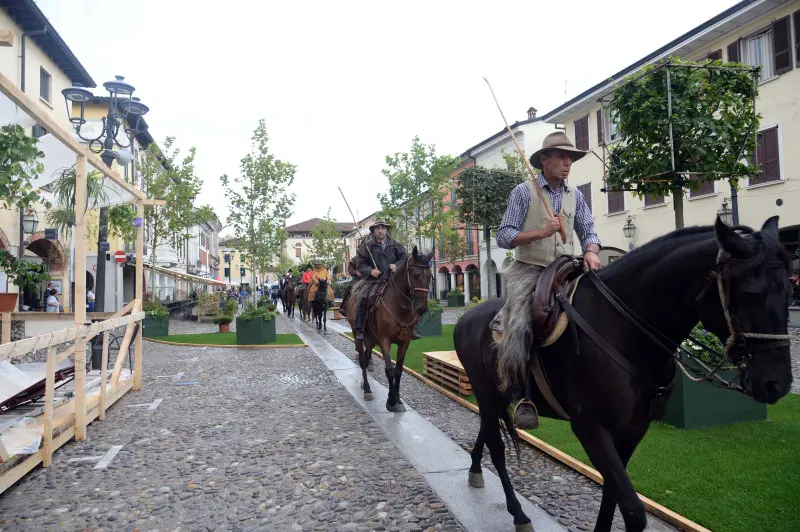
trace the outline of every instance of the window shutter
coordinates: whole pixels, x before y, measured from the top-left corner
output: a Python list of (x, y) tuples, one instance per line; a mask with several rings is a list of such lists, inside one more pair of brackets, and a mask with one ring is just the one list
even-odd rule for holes
[(624, 191), (614, 191), (610, 190), (607, 191), (608, 209), (608, 213), (612, 214), (624, 211)]
[(795, 57), (796, 65), (800, 68), (800, 10), (793, 12), (794, 32), (794, 39)]
[(740, 62), (740, 41), (738, 40), (727, 46), (728, 62)]
[(774, 57), (775, 75), (780, 74), (791, 70), (792, 68), (790, 37), (790, 18), (787, 16), (772, 22), (772, 28)]
[(588, 127), (588, 114), (582, 118), (574, 122), (575, 134), (575, 145), (577, 149), (584, 150), (589, 150)]
[(602, 145), (605, 143), (604, 136), (604, 131), (603, 116), (602, 109), (598, 109), (596, 115), (597, 127), (598, 145)]
[(587, 206), (592, 213), (591, 183), (586, 183), (586, 184), (578, 186), (577, 189), (580, 190), (585, 200)]
[(645, 196), (645, 206), (652, 206), (656, 205), (663, 204), (665, 200), (663, 193), (662, 195)]
[(756, 161), (762, 172), (750, 179), (749, 185), (757, 185), (780, 180), (780, 167), (778, 137), (778, 128), (776, 126), (769, 129), (759, 132), (757, 138)]
[(722, 50), (718, 49), (707, 54), (707, 59), (711, 61), (720, 60), (722, 60)]

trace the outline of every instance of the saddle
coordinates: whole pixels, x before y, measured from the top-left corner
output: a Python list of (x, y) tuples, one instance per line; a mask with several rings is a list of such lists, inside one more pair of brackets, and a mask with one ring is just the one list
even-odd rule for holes
[(560, 292), (566, 293), (571, 303), (578, 279), (583, 275), (582, 262), (570, 256), (562, 256), (546, 267), (537, 281), (532, 300), (533, 322), (533, 330), (535, 343), (540, 346), (548, 346), (555, 342), (563, 333), (566, 328), (568, 321), (565, 313), (559, 311), (556, 295)]

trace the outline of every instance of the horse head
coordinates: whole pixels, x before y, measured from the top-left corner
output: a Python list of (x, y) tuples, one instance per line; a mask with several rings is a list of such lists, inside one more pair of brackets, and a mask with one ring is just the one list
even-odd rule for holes
[(415, 245), (411, 254), (407, 260), (405, 266), (397, 272), (404, 276), (408, 286), (414, 310), (420, 316), (427, 312), (428, 308), (428, 301), (429, 288), (432, 276), (431, 267), (431, 263), (434, 253), (434, 247), (427, 254), (419, 252)]
[(714, 229), (719, 249), (715, 274), (711, 274), (706, 287), (698, 298), (698, 314), (704, 326), (723, 341), (728, 359), (738, 366), (741, 386), (759, 402), (773, 404), (790, 391), (792, 377), (788, 331), (790, 286), (789, 279), (790, 256), (779, 240), (778, 216), (767, 219), (758, 233), (746, 228), (730, 228), (717, 218)]
[(319, 283), (317, 291), (315, 295), (316, 301), (320, 303), (326, 303), (328, 299), (328, 294), (327, 290), (328, 286), (328, 280), (321, 279), (317, 282)]

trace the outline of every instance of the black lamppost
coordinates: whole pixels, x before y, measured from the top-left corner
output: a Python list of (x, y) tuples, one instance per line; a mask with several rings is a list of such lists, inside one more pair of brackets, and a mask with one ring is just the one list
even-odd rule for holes
[[(81, 134), (81, 127), (87, 122), (84, 116), (86, 102), (94, 98), (93, 94), (87, 89), (77, 85), (63, 90), (69, 118), (78, 137), (87, 142), (90, 150), (100, 155), (104, 163), (110, 168), (115, 159), (124, 167), (130, 162), (132, 157), (131, 148), (134, 136), (147, 128), (141, 118), (149, 111), (148, 107), (132, 96), (135, 88), (124, 81), (124, 76), (115, 76), (115, 80), (104, 83), (104, 87), (109, 93), (107, 115), (102, 119), (103, 129), (95, 138), (87, 138)], [(108, 217), (108, 207), (100, 207), (97, 258), (97, 269), (95, 282), (96, 312), (104, 312), (105, 289), (105, 255), (109, 248), (107, 241)], [(80, 116), (74, 116), (70, 112), (69, 102), (80, 104)], [(126, 143), (117, 137), (122, 127), (128, 142)], [(121, 148), (120, 152), (114, 151), (115, 147)]]
[(721, 208), (717, 211), (717, 215), (723, 223), (729, 226), (733, 223), (734, 215), (733, 211), (729, 207), (727, 201), (727, 197), (723, 201)]
[(636, 227), (633, 222), (631, 217), (629, 215), (623, 228), (623, 233), (626, 238), (633, 239), (636, 231)]

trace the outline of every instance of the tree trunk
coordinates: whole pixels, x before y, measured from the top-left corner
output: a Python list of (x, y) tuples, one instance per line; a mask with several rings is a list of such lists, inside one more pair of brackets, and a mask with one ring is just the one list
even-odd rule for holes
[(684, 227), (684, 217), (683, 208), (684, 192), (682, 186), (678, 186), (676, 185), (673, 189), (673, 197), (675, 217), (675, 228), (680, 229)]
[[(491, 232), (490, 228), (487, 223), (484, 227), (487, 253), (487, 272), (486, 274), (487, 288), (486, 300), (492, 299), (492, 295), (490, 273), (489, 266), (491, 262)], [(479, 273), (481, 270), (481, 266), (479, 263)]]

